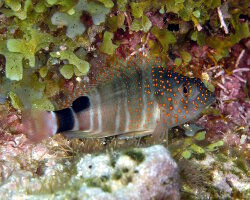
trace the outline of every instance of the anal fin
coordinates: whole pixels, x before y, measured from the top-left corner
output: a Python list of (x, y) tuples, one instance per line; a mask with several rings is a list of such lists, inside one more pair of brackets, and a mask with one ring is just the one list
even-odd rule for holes
[(76, 138), (80, 139), (87, 138), (102, 138), (106, 137), (117, 136), (118, 139), (126, 139), (137, 138), (150, 135), (153, 133), (153, 130), (132, 131), (130, 132), (121, 133), (107, 132), (102, 132), (84, 131), (81, 130), (77, 131), (69, 131), (61, 133), (62, 134), (67, 138), (69, 139)]
[(80, 139), (89, 138), (99, 138), (95, 136), (97, 135), (93, 133), (95, 132), (88, 131), (84, 131), (80, 130), (78, 131), (70, 131), (62, 132), (61, 134), (65, 136), (66, 138), (71, 139), (76, 138)]
[(138, 138), (150, 135), (152, 135), (153, 131), (151, 130), (144, 130), (140, 131), (134, 131), (130, 132), (122, 133), (117, 136), (118, 139), (125, 139)]

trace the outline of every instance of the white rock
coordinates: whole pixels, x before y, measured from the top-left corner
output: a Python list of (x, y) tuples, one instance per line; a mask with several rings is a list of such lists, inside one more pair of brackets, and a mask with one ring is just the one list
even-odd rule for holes
[(126, 155), (122, 155), (124, 156), (120, 156), (116, 163), (115, 168), (120, 169), (128, 168), (129, 169), (134, 169), (137, 165), (137, 163), (128, 156)]
[(114, 169), (110, 164), (110, 157), (107, 155), (103, 154), (96, 156), (89, 154), (87, 154), (87, 155), (83, 157), (77, 165), (77, 169), (78, 173), (77, 176), (80, 177), (87, 178), (100, 177), (98, 178), (105, 176), (105, 177), (109, 177), (114, 171)]
[[(136, 149), (134, 151), (140, 152), (145, 156), (144, 160), (140, 163), (134, 160), (127, 155), (120, 154), (113, 169), (111, 165), (110, 158), (105, 153), (97, 156), (87, 155), (82, 158), (77, 165), (78, 177), (93, 178), (105, 176), (110, 177), (114, 177), (115, 174), (119, 169), (122, 176), (116, 179), (112, 178), (101, 183), (110, 188), (111, 192), (110, 193), (104, 192), (101, 188), (87, 187), (83, 185), (79, 192), (78, 199), (93, 199), (97, 200), (102, 199), (110, 199), (127, 200), (131, 199), (135, 200), (160, 199), (179, 199), (179, 180), (177, 166), (176, 162), (171, 157), (168, 151), (163, 146), (158, 145), (146, 148)], [(127, 171), (121, 171), (126, 167)]]

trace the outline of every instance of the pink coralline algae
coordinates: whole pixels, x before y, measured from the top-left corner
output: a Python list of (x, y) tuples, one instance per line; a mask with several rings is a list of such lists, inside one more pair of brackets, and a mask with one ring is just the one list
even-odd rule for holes
[[(243, 83), (247, 82), (246, 81), (241, 73), (237, 75), (236, 72), (233, 75), (229, 76), (223, 76), (222, 79), (222, 84), (218, 82), (218, 86), (221, 87), (222, 90), (220, 90), (219, 95), (221, 100), (224, 101), (229, 100), (244, 99), (246, 96), (243, 90)], [(237, 73), (238, 72), (246, 72), (250, 71), (250, 69), (244, 68), (239, 68), (241, 69), (237, 69)], [(235, 70), (232, 72), (236, 71), (236, 70)]]
[(18, 134), (22, 133), (22, 126), (20, 122), (20, 113), (18, 113), (12, 109), (8, 111), (6, 110), (8, 109), (3, 107), (5, 106), (0, 106), (0, 138), (1, 136), (0, 144), (1, 144), (7, 140), (7, 141), (11, 141), (12, 140), (12, 136), (9, 132)]
[[(215, 92), (217, 96), (217, 102), (214, 108), (219, 112), (217, 117), (213, 116), (203, 116), (198, 122), (203, 125), (209, 129), (209, 132), (207, 138), (210, 140), (216, 140), (216, 138), (224, 139), (226, 143), (233, 146), (242, 144), (240, 141), (241, 136), (245, 134), (246, 135), (250, 136), (249, 122), (250, 120), (250, 104), (247, 99), (247, 95), (249, 95), (249, 86), (248, 88), (250, 73), (250, 61), (249, 52), (237, 44), (232, 50), (231, 54), (232, 56), (227, 62), (223, 63), (223, 66), (218, 64), (217, 66), (211, 67), (208, 71), (213, 80), (212, 80), (216, 86)], [(232, 60), (235, 61), (233, 70), (230, 66), (232, 66)], [(243, 142), (243, 147), (246, 146), (247, 140)]]
[(247, 78), (250, 73), (250, 65), (245, 65), (245, 60), (249, 60), (249, 53), (245, 52), (245, 50), (242, 50), (238, 57), (238, 60), (236, 60), (235, 69), (232, 70), (231, 75), (227, 75), (226, 72), (218, 76), (219, 71), (216, 76), (221, 77), (221, 81), (217, 83), (220, 89), (218, 92), (218, 98), (219, 100), (218, 109), (235, 123), (239, 125), (244, 126), (248, 125), (249, 117), (246, 113), (249, 113), (249, 103), (246, 99), (246, 91), (244, 91), (245, 84), (247, 83)]
[(126, 30), (125, 32), (122, 30), (118, 30), (116, 34), (114, 35), (114, 39), (119, 40), (121, 41), (121, 45), (118, 47), (116, 51), (118, 55), (125, 58), (126, 57), (125, 52), (132, 52), (136, 50), (137, 45), (139, 45), (141, 43), (142, 33), (138, 32), (133, 33), (129, 33), (129, 30)]
[(248, 103), (232, 102), (230, 103), (225, 105), (224, 111), (225, 115), (234, 120), (234, 124), (235, 123), (238, 125), (244, 126), (247, 125), (247, 124), (250, 119), (249, 112), (250, 108), (250, 104)]

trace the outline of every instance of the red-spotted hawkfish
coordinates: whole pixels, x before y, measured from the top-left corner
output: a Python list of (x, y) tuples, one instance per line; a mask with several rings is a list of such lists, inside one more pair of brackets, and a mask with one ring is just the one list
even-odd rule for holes
[[(167, 69), (159, 60), (139, 57), (127, 61), (121, 62), (116, 66), (110, 67), (106, 72), (99, 76), (100, 81), (96, 82), (95, 86), (90, 86), (88, 90), (79, 88), (75, 92), (72, 96), (72, 103), (70, 107), (61, 110), (53, 111), (38, 111), (34, 114), (24, 118), (24, 124), (25, 132), (34, 140), (40, 140), (58, 133), (65, 132), (67, 136), (78, 137), (102, 137), (127, 134), (142, 135), (153, 134), (153, 136), (161, 136), (170, 128), (187, 122), (197, 118), (203, 109), (215, 101), (215, 95), (206, 88), (199, 78), (190, 78)], [(74, 95), (79, 96), (79, 92), (83, 95), (74, 100)]]

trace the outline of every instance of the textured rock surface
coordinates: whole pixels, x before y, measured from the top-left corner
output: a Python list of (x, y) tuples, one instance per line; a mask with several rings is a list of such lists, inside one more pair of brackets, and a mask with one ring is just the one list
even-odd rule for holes
[[(98, 189), (89, 189), (84, 186), (80, 189), (78, 197), (81, 198), (82, 192), (87, 193), (91, 196), (101, 200), (105, 195), (105, 198), (112, 199), (175, 199), (179, 199), (178, 173), (176, 164), (163, 146), (152, 146), (152, 147), (135, 150), (135, 152), (131, 151), (129, 155), (118, 155), (119, 157), (113, 164), (113, 169), (110, 165), (111, 161), (109, 156), (106, 155), (92, 156), (87, 155), (80, 160), (77, 165), (78, 176), (92, 179), (106, 177), (113, 177), (113, 179), (108, 179), (106, 185), (113, 192), (108, 195)], [(143, 160), (138, 161), (135, 156), (133, 160), (133, 153), (138, 154), (142, 153), (143, 156)]]
[(248, 165), (245, 159), (237, 155), (230, 152), (228, 157), (221, 153), (207, 153), (206, 157), (200, 160), (193, 158), (191, 160), (187, 160), (183, 159), (178, 162), (179, 166), (180, 174), (182, 185), (181, 187), (183, 192), (181, 198), (184, 199), (202, 199), (249, 199), (250, 182), (248, 169)]
[[(72, 160), (65, 158), (61, 159), (60, 157), (41, 144), (34, 146), (30, 145), (25, 150), (25, 155), (21, 152), (25, 149), (11, 149), (15, 156), (12, 160), (5, 158), (2, 153), (1, 160), (3, 164), (0, 169), (2, 175), (0, 190), (3, 199), (71, 199), (75, 198), (80, 199), (170, 199), (179, 199), (179, 181), (177, 165), (168, 152), (163, 146), (158, 145), (146, 148), (139, 148), (122, 151), (115, 151), (98, 154), (86, 154)], [(2, 152), (10, 148), (10, 145), (1, 148)], [(58, 146), (54, 142), (53, 146)], [(19, 160), (21, 155), (22, 153), (23, 157)], [(66, 156), (61, 153), (61, 157)], [(36, 155), (36, 157), (31, 156)]]

